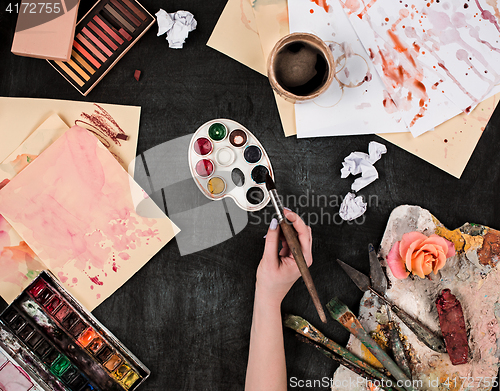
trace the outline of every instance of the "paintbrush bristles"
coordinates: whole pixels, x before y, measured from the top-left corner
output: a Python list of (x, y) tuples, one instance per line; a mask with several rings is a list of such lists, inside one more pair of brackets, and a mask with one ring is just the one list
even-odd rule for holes
[(268, 191), (275, 190), (276, 188), (275, 184), (273, 180), (269, 174), (268, 172), (266, 175), (265, 184), (266, 182), (266, 187)]
[(349, 308), (336, 297), (335, 297), (330, 300), (330, 302), (326, 304), (326, 306), (330, 312), (330, 313), (335, 320), (336, 320), (345, 313), (349, 311)]

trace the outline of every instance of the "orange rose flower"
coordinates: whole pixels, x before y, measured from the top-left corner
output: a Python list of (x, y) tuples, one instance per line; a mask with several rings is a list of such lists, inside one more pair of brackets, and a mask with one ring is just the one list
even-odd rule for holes
[(435, 234), (428, 237), (419, 232), (411, 232), (403, 235), (402, 240), (394, 244), (387, 257), (387, 262), (394, 276), (399, 279), (405, 279), (411, 272), (420, 277), (423, 278), (432, 272), (435, 274), (446, 264), (446, 259), (455, 255), (455, 249), (453, 243)]

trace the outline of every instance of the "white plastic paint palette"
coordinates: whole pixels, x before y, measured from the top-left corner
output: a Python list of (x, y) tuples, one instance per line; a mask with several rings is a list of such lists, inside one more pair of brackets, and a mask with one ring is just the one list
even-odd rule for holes
[(237, 122), (227, 119), (216, 119), (203, 124), (192, 137), (189, 148), (189, 160), (191, 173), (198, 187), (205, 196), (215, 201), (227, 197), (232, 198), (240, 208), (249, 211), (255, 211), (264, 208), (269, 201), (269, 195), (265, 186), (265, 178), (267, 173), (274, 178), (270, 160), (261, 144), (250, 131)]

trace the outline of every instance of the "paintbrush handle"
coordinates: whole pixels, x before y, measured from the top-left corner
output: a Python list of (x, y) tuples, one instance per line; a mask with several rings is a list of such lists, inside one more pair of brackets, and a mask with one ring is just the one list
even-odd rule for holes
[(328, 308), (332, 317), (345, 327), (348, 331), (360, 340), (366, 347), (392, 375), (397, 380), (403, 383), (403, 387), (408, 391), (415, 391), (415, 389), (411, 386), (412, 382), (390, 357), (385, 352), (368, 334), (354, 314), (350, 311), (348, 307), (335, 297), (327, 305)]
[(442, 353), (446, 353), (446, 349), (443, 338), (436, 335), (426, 326), (416, 319), (411, 316), (401, 309), (392, 303), (383, 296), (370, 287), (370, 291), (374, 293), (378, 297), (382, 299), (385, 303), (389, 305), (391, 309), (399, 318), (415, 335), (419, 340), (431, 349), (437, 352)]
[(297, 265), (317, 311), (320, 318), (323, 323), (327, 323), (327, 319), (322, 306), (309, 270), (306, 263), (296, 231), (291, 223), (286, 218), (281, 221), (280, 226), (284, 235), (285, 239)]
[(397, 391), (405, 391), (405, 389), (394, 384), (394, 382), (381, 372), (359, 358), (345, 348), (334, 341), (328, 338), (323, 334), (314, 326), (306, 320), (298, 316), (292, 315), (286, 315), (284, 319), (284, 325), (287, 327), (292, 329), (311, 340), (320, 344), (352, 364), (362, 369), (374, 377), (381, 380), (386, 384), (392, 384)]

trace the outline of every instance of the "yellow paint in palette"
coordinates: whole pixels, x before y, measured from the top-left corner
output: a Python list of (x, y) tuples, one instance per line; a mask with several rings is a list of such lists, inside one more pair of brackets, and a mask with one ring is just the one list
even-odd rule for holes
[(130, 366), (125, 363), (124, 362), (121, 366), (116, 369), (113, 373), (114, 378), (118, 380), (121, 380), (130, 370), (131, 369)]
[(130, 371), (129, 371), (127, 375), (123, 378), (121, 382), (127, 390), (128, 389), (136, 382), (136, 381), (140, 379), (140, 377), (137, 373), (132, 370)]

